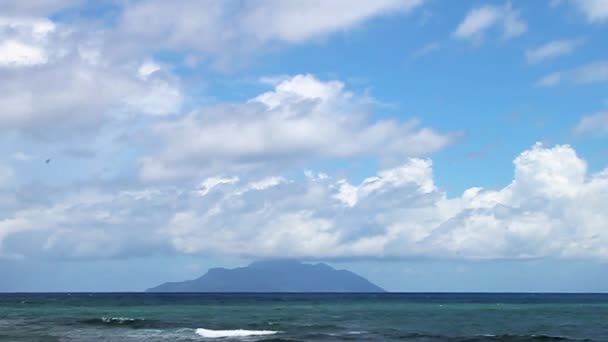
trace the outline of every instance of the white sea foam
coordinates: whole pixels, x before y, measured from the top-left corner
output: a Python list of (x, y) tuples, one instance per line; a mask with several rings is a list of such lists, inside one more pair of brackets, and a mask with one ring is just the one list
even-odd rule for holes
[(134, 322), (140, 320), (144, 321), (142, 320), (144, 319), (139, 319), (127, 317), (102, 317), (102, 322), (107, 323), (118, 323), (122, 324), (123, 323)]
[(233, 330), (214, 330), (199, 328), (195, 330), (196, 334), (206, 338), (215, 338), (238, 337), (257, 336), (268, 335), (272, 335), (278, 333), (278, 331), (264, 330), (245, 330), (241, 329)]

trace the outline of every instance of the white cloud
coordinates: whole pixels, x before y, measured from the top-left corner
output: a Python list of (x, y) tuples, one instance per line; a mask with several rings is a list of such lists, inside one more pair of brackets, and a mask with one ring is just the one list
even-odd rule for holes
[(239, 177), (232, 177), (228, 178), (222, 177), (209, 177), (202, 182), (196, 192), (201, 196), (207, 195), (211, 190), (219, 185), (226, 184), (233, 184), (239, 181)]
[(580, 135), (590, 134), (595, 135), (604, 135), (608, 134), (608, 113), (601, 112), (591, 115), (584, 116), (575, 127), (574, 132), (575, 134)]
[(499, 8), (491, 6), (485, 6), (483, 7), (477, 8), (470, 11), (465, 18), (459, 25), (453, 35), (460, 38), (470, 38), (481, 33), (497, 23), (500, 17), (500, 12)]
[(523, 34), (527, 31), (527, 24), (522, 18), (521, 20), (519, 11), (513, 10), (509, 2), (506, 6), (504, 17), (503, 28), (503, 37), (506, 39), (519, 36)]
[(432, 42), (423, 46), (415, 51), (412, 55), (413, 58), (420, 58), (427, 55), (440, 50), (442, 45), (438, 42)]
[(289, 183), (277, 190), (239, 196), (241, 184), (237, 183), (222, 189), (223, 197), (216, 197), (212, 209), (192, 209), (178, 212), (163, 231), (177, 250), (186, 253), (212, 253), (254, 256), (337, 257), (426, 257), (479, 259), (557, 257), (562, 258), (608, 258), (608, 235), (603, 228), (608, 220), (600, 209), (608, 188), (608, 170), (589, 175), (585, 164), (568, 145), (549, 148), (538, 143), (515, 159), (515, 177), (509, 185), (497, 191), (471, 188), (460, 197), (449, 198), (434, 185), (430, 160), (412, 159), (401, 167), (385, 170), (357, 185), (351, 185), (345, 180), (309, 181), (307, 185)]
[(603, 82), (608, 81), (608, 61), (604, 60), (602, 61), (598, 61), (584, 65), (572, 71), (572, 78), (575, 83), (588, 83)]
[(456, 29), (455, 36), (459, 38), (468, 38), (477, 35), (495, 25), (498, 21), (500, 17), (500, 11), (497, 7), (489, 6), (472, 9)]
[(257, 96), (250, 101), (262, 103), (272, 110), (282, 105), (286, 102), (291, 100), (298, 101), (305, 101), (310, 100), (315, 101), (326, 102), (343, 94), (345, 98), (350, 98), (352, 94), (343, 92), (344, 84), (338, 81), (321, 82), (311, 75), (297, 75), (293, 77), (285, 79), (276, 85), (275, 91), (270, 91)]
[(357, 204), (358, 198), (358, 188), (350, 184), (346, 180), (342, 180), (338, 182), (338, 187), (339, 191), (332, 197), (342, 202), (351, 207)]
[(341, 200), (346, 204), (352, 207), (355, 206), (361, 197), (368, 197), (377, 191), (381, 191), (387, 187), (399, 187), (406, 184), (412, 184), (416, 185), (416, 189), (422, 194), (430, 193), (436, 190), (435, 186), (432, 180), (432, 164), (430, 160), (412, 159), (409, 162), (399, 167), (382, 171), (375, 177), (371, 177), (366, 179), (357, 187), (351, 185), (345, 180), (340, 181), (340, 192), (334, 197)]
[(139, 76), (143, 79), (147, 79), (150, 75), (157, 71), (161, 70), (161, 66), (159, 64), (152, 60), (145, 60), (141, 65), (138, 70), (138, 72)]
[(134, 89), (133, 93), (128, 95), (124, 100), (128, 107), (137, 113), (143, 113), (153, 115), (162, 116), (172, 114), (178, 114), (184, 101), (184, 97), (180, 89), (173, 84), (168, 83), (164, 80), (156, 80), (148, 82), (147, 86), (140, 89)]
[[(608, 169), (592, 174), (585, 163), (568, 144), (549, 147), (537, 144), (514, 159), (514, 179), (506, 186), (495, 191), (473, 186), (460, 196), (449, 197), (434, 182), (431, 160), (407, 157), (403, 165), (386, 169), (356, 184), (331, 177), (282, 180), (273, 176), (260, 180), (249, 180), (238, 176), (209, 178), (193, 191), (165, 188), (122, 191), (81, 190), (62, 197), (51, 205), (46, 201), (19, 209), (7, 211), (0, 219), (0, 255), (58, 255), (71, 258), (94, 257), (98, 258), (163, 253), (195, 253), (258, 257), (286, 256), (328, 258), (408, 258), (413, 257), (475, 259), (554, 257), (608, 259), (608, 216), (603, 209), (608, 198)], [(198, 189), (206, 191), (205, 196), (200, 196)]]
[(163, 121), (153, 127), (151, 141), (163, 142), (160, 149), (144, 157), (141, 161), (141, 174), (144, 179), (153, 180), (199, 175), (214, 169), (244, 166), (293, 164), (305, 160), (339, 157), (372, 156), (387, 160), (407, 156), (424, 154), (436, 151), (453, 141), (454, 136), (439, 133), (430, 128), (420, 127), (417, 121), (373, 120), (369, 112), (373, 109), (368, 99), (344, 90), (344, 83), (337, 81), (321, 81), (311, 75), (297, 75), (278, 84), (274, 91), (266, 92), (242, 104), (228, 104), (198, 110), (179, 118)]
[(311, 1), (292, 1), (288, 2), (277, 0), (264, 0), (254, 4), (244, 16), (244, 29), (249, 30), (261, 41), (269, 41), (276, 40), (290, 42), (299, 42), (330, 33), (349, 29), (372, 17), (393, 12), (407, 12), (420, 5), (423, 0), (400, 0), (356, 1), (348, 0), (326, 1), (319, 0)]
[(56, 26), (53, 22), (46, 18), (42, 17), (16, 16), (0, 16), (0, 32), (7, 35), (6, 31), (10, 30), (14, 34), (20, 35), (23, 34), (27, 36), (31, 34), (33, 40), (43, 40), (52, 32), (56, 30)]
[[(4, 38), (0, 45), (0, 106), (3, 110), (0, 114), (0, 129), (16, 130), (47, 139), (67, 140), (71, 137), (99, 130), (104, 124), (126, 113), (137, 115), (141, 114), (162, 115), (174, 113), (180, 109), (183, 98), (177, 81), (168, 73), (150, 69), (153, 65), (149, 62), (139, 69), (129, 60), (107, 60), (97, 35), (79, 32), (72, 27), (53, 23), (44, 18), (16, 17), (8, 19), (0, 17), (0, 39)], [(140, 76), (141, 69), (149, 73), (144, 77)]]
[(554, 72), (543, 77), (537, 81), (537, 86), (555, 86), (561, 83), (578, 84), (583, 84), (603, 82), (608, 81), (608, 61), (600, 60), (580, 66), (570, 70)]
[(573, 2), (578, 9), (586, 16), (588, 21), (592, 23), (602, 22), (608, 19), (608, 3), (603, 0), (573, 0)]
[(264, 190), (278, 185), (287, 182), (285, 178), (277, 176), (270, 176), (272, 177), (267, 177), (258, 181), (251, 182), (248, 186), (247, 188), (255, 190)]
[[(160, 224), (167, 213), (162, 211), (175, 204), (176, 193), (172, 191), (159, 192), (143, 189), (135, 193), (148, 193), (148, 196), (133, 196), (134, 192), (116, 192), (112, 193), (86, 188), (82, 188), (76, 191), (65, 193), (58, 199), (49, 204), (31, 203), (28, 206), (13, 210), (8, 216), (0, 217), (0, 256), (57, 257), (78, 259), (83, 258), (105, 258), (121, 256), (126, 257), (143, 254), (147, 255), (161, 252), (163, 247), (161, 242), (162, 237), (156, 235), (151, 228)], [(45, 192), (38, 196), (49, 196)]]
[(345, 0), (329, 1), (294, 1), (266, 0), (248, 3), (233, 1), (203, 1), (189, 0), (181, 1), (177, 4), (160, 0), (145, 0), (147, 1), (129, 2), (124, 10), (119, 30), (130, 41), (137, 38), (143, 46), (195, 49), (210, 55), (216, 59), (216, 64), (222, 65), (244, 54), (259, 53), (269, 44), (278, 43), (293, 44), (324, 37), (333, 33), (347, 31), (374, 17), (396, 13), (407, 13), (421, 4), (423, 0), (407, 0), (349, 1)]
[(12, 158), (18, 161), (29, 161), (35, 159), (36, 157), (26, 153), (22, 152), (15, 152), (12, 156)]
[(54, 24), (49, 20), (44, 18), (18, 17), (4, 17), (0, 16), (0, 67), (22, 67), (38, 65), (47, 63), (49, 57), (47, 54), (48, 37), (56, 28)]
[(546, 60), (551, 59), (571, 53), (578, 46), (582, 43), (582, 39), (573, 39), (569, 40), (557, 40), (551, 41), (536, 48), (526, 50), (525, 55), (528, 63), (538, 63)]
[(310, 180), (315, 181), (320, 181), (328, 178), (330, 177), (326, 174), (321, 172), (322, 173), (316, 173), (311, 170), (305, 170), (304, 172), (304, 176)]
[(549, 87), (556, 86), (560, 84), (562, 78), (562, 74), (559, 72), (553, 72), (543, 77), (536, 82), (536, 86), (543, 87)]
[[(323, 81), (309, 74), (265, 79), (275, 87), (246, 101), (205, 106), (186, 114), (178, 113), (184, 100), (178, 78), (170, 73), (171, 67), (149, 58), (157, 48), (182, 49), (218, 60), (283, 44), (295, 44), (358, 28), (371, 18), (410, 11), (422, 2), (404, 0), (315, 2), (262, 1), (258, 2), (145, 1), (121, 2), (126, 8), (116, 28), (92, 29), (49, 21), (47, 15), (79, 2), (43, 0), (0, 2), (0, 12), (12, 16), (0, 19), (0, 127), (3, 139), (16, 136), (15, 150), (24, 148), (40, 157), (57, 146), (46, 147), (42, 152), (32, 147), (31, 134), (64, 142), (75, 135), (94, 138), (100, 127), (137, 130), (138, 145), (99, 159), (111, 160), (120, 179), (103, 179), (103, 185), (81, 178), (81, 168), (64, 168), (78, 175), (71, 186), (19, 188), (14, 169), (0, 165), (0, 256), (88, 258), (126, 257), (164, 253), (209, 253), (257, 256), (363, 257), (500, 258), (553, 257), (608, 258), (605, 205), (608, 200), (608, 170), (591, 174), (570, 146), (534, 146), (515, 159), (515, 177), (508, 186), (493, 191), (473, 186), (461, 196), (450, 197), (435, 184), (431, 159), (420, 158), (450, 144), (456, 137), (421, 125), (417, 120), (388, 119), (375, 114), (374, 98), (351, 91), (339, 80)], [(495, 28), (506, 38), (522, 34), (527, 29), (517, 10), (507, 5), (474, 8), (453, 35), (458, 38), (479, 39)], [(382, 170), (360, 182), (312, 171), (288, 180), (293, 171), (319, 161), (353, 157), (379, 159)], [(543, 84), (599, 82), (608, 79), (604, 61), (551, 75)], [(141, 156), (139, 172), (145, 180), (181, 179), (147, 188), (129, 175), (130, 162)], [(583, 119), (576, 129), (584, 134), (603, 125), (599, 115)], [(94, 156), (115, 152), (102, 141)], [(26, 161), (33, 156), (16, 152), (12, 158)], [(548, 48), (538, 59), (562, 53)], [(76, 151), (87, 151), (87, 146), (69, 145)], [(426, 45), (426, 54), (439, 45)]]
[(164, 115), (176, 112), (181, 104), (182, 97), (178, 89), (161, 80), (153, 80), (145, 82), (138, 80), (134, 72), (131, 77), (127, 70), (94, 66), (79, 60), (68, 59), (52, 66), (34, 69), (28, 72), (26, 77), (20, 72), (0, 72), (5, 82), (0, 85), (0, 106), (4, 109), (0, 116), (0, 128), (16, 129), (31, 132), (38, 136), (66, 139), (73, 135), (98, 130), (106, 122), (118, 114), (128, 111), (138, 114)]
[(505, 5), (499, 6), (487, 5), (472, 9), (467, 14), (463, 20), (452, 34), (454, 38), (472, 40), (478, 42), (482, 40), (486, 32), (495, 27), (501, 27), (503, 38), (507, 39), (521, 35), (527, 31), (527, 24), (521, 19), (519, 11), (512, 8), (510, 2)]
[(9, 40), (0, 43), (0, 66), (27, 66), (47, 63), (47, 57), (44, 51), (36, 46), (31, 46), (17, 41)]

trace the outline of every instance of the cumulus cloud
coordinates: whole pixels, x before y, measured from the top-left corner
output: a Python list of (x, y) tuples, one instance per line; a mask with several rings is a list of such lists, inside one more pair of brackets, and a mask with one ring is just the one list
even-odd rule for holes
[(230, 253), (234, 251), (253, 256), (344, 257), (409, 257), (413, 256), (488, 259), (503, 258), (570, 257), (592, 257), (605, 259), (608, 255), (606, 244), (608, 237), (602, 228), (608, 220), (606, 215), (598, 215), (608, 184), (608, 174), (605, 170), (596, 174), (588, 174), (586, 163), (567, 145), (549, 148), (538, 143), (515, 159), (515, 177), (509, 185), (499, 190), (469, 189), (460, 197), (448, 198), (433, 182), (431, 161), (422, 159), (411, 159), (402, 166), (385, 170), (355, 185), (341, 179), (308, 180), (306, 184), (285, 183), (261, 192), (235, 195), (244, 184), (235, 183), (216, 192), (215, 202), (207, 211), (202, 208), (176, 213), (165, 231), (174, 247), (185, 253)]
[(182, 102), (182, 95), (177, 81), (167, 73), (145, 71), (149, 73), (143, 78), (140, 71), (151, 64), (143, 62), (140, 68), (131, 61), (109, 63), (104, 58), (103, 50), (94, 35), (80, 35), (70, 27), (56, 24), (44, 18), (15, 18), (0, 18), (0, 35), (3, 41), (0, 45), (0, 93), (0, 129), (13, 129), (49, 139), (65, 138), (75, 134), (98, 130), (105, 123), (124, 113), (162, 115), (178, 112)]
[(608, 3), (603, 0), (573, 0), (574, 5), (586, 16), (588, 21), (592, 23), (597, 23), (606, 21), (608, 18)]
[(5, 81), (0, 86), (0, 105), (4, 109), (0, 115), (0, 128), (16, 129), (47, 138), (63, 139), (75, 134), (97, 130), (117, 113), (132, 112), (138, 114), (162, 115), (178, 111), (182, 98), (178, 90), (162, 81), (146, 83), (141, 82), (118, 69), (92, 66), (77, 60), (64, 62), (49, 68), (40, 68), (27, 73), (27, 77), (23, 77), (23, 73), (15, 71), (0, 71)]
[[(142, 114), (160, 116), (179, 113), (185, 100), (179, 78), (171, 74), (170, 67), (150, 58), (158, 49), (165, 48), (191, 51), (220, 61), (235, 58), (242, 52), (249, 54), (275, 43), (297, 43), (353, 28), (374, 17), (396, 13), (405, 13), (420, 5), (422, 0), (383, 0), (372, 3), (361, 1), (318, 2), (315, 6), (302, 2), (264, 1), (250, 4), (237, 1), (181, 1), (177, 4), (154, 0), (113, 3), (119, 12), (119, 19), (103, 28), (92, 23), (85, 26), (79, 21), (56, 22), (48, 18), (55, 12), (77, 8), (84, 2), (76, 0), (41, 0), (33, 3), (20, 1), (3, 1), (0, 5), (0, 98), (0, 131), (16, 131), (48, 141), (71, 140), (74, 136), (94, 138), (96, 132), (112, 123)], [(300, 19), (300, 25), (292, 25)]]
[(40, 48), (22, 43), (14, 40), (10, 40), (0, 43), (0, 65), (13, 65), (18, 66), (42, 64), (47, 62), (47, 58), (44, 52)]
[(46, 63), (49, 57), (47, 51), (48, 39), (48, 35), (52, 33), (56, 27), (50, 20), (43, 18), (19, 17), (0, 17), (0, 68), (5, 67), (17, 67), (32, 66)]
[[(180, 114), (184, 97), (180, 81), (165, 62), (150, 57), (159, 49), (203, 55), (202, 60), (224, 60), (283, 44), (296, 44), (351, 30), (378, 16), (410, 12), (423, 2), (414, 0), (285, 2), (199, 1), (187, 0), (174, 3), (157, 0), (118, 2), (120, 17), (98, 30), (93, 23), (85, 29), (77, 22), (52, 22), (52, 13), (79, 5), (79, 1), (45, 0), (33, 2), (4, 0), (1, 4), (0, 34), (0, 130), (14, 145), (8, 152), (23, 149), (41, 157), (49, 151), (36, 149), (34, 137), (63, 142), (74, 137), (94, 137), (101, 127), (137, 130), (140, 145), (107, 159), (127, 169), (123, 178), (96, 185), (77, 183), (67, 174), (69, 186), (55, 184), (50, 188), (15, 185), (16, 171), (0, 164), (0, 257), (119, 258), (164, 253), (345, 258), (476, 258), (587, 257), (608, 258), (605, 207), (608, 184), (608, 170), (592, 174), (570, 146), (534, 146), (515, 159), (514, 180), (502, 189), (490, 190), (473, 187), (451, 198), (435, 184), (432, 161), (424, 157), (454, 142), (455, 135), (424, 126), (419, 120), (379, 116), (375, 99), (349, 90), (341, 80), (322, 80), (307, 74), (266, 79), (274, 88), (241, 102), (203, 106)], [(473, 8), (454, 32), (454, 38), (478, 41), (494, 29), (506, 39), (523, 34), (527, 28), (518, 11), (509, 5)], [(373, 176), (357, 181), (306, 170), (302, 178), (290, 172), (317, 162), (356, 157), (380, 161), (381, 169)], [(568, 71), (559, 71), (542, 81), (541, 85), (606, 81), (605, 62), (601, 61)], [(54, 149), (64, 154), (91, 159), (114, 152), (112, 136), (96, 152), (76, 143)], [(552, 46), (530, 51), (531, 60), (539, 61), (565, 53), (566, 48)], [(602, 126), (603, 115), (585, 117), (576, 129), (582, 134)], [(132, 162), (139, 157), (139, 179), (134, 179)], [(17, 152), (12, 158), (22, 162), (33, 155)], [(432, 43), (419, 52), (423, 54), (439, 48)], [(163, 182), (144, 182), (177, 179), (171, 186)]]
[(370, 156), (391, 159), (434, 152), (453, 141), (454, 135), (440, 133), (430, 128), (423, 127), (415, 120), (373, 120), (371, 101), (364, 96), (358, 96), (344, 88), (344, 84), (339, 81), (322, 81), (311, 75), (296, 75), (279, 83), (274, 90), (259, 95), (244, 103), (222, 105), (198, 110), (179, 118), (159, 122), (153, 128), (151, 141), (161, 142), (159, 149), (141, 159), (141, 176), (147, 180), (168, 179), (194, 175), (211, 170), (215, 167), (224, 169), (231, 166), (279, 165), (313, 159)]
[[(149, 255), (163, 252), (162, 237), (155, 235), (154, 228), (159, 226), (167, 215), (159, 208), (169, 208), (176, 203), (177, 192), (167, 189), (162, 193), (153, 189), (145, 189), (130, 191), (107, 192), (92, 188), (82, 188), (75, 191), (62, 191), (61, 198), (55, 198), (51, 201), (35, 202), (15, 208), (0, 218), (0, 256), (29, 257), (73, 258), (77, 259), (88, 258), (130, 257), (142, 254)], [(50, 195), (42, 192), (40, 196), (47, 197)]]
[(608, 61), (604, 60), (601, 60), (593, 62), (568, 70), (553, 72), (539, 79), (536, 84), (539, 86), (544, 86), (548, 87), (552, 86), (556, 86), (562, 83), (577, 84), (584, 84), (604, 82), (608, 81)]
[(470, 10), (465, 17), (452, 34), (454, 38), (472, 40), (478, 42), (482, 40), (487, 31), (497, 27), (501, 30), (503, 38), (507, 39), (521, 35), (527, 31), (527, 23), (522, 19), (518, 10), (512, 8), (511, 4), (508, 3), (502, 6), (486, 5)]
[(528, 63), (538, 63), (547, 60), (556, 58), (560, 56), (566, 55), (574, 51), (575, 48), (580, 45), (584, 41), (581, 39), (572, 39), (568, 40), (554, 40), (544, 44), (538, 47), (526, 50), (525, 55), (526, 59)]
[(603, 112), (590, 115), (584, 116), (579, 122), (574, 129), (574, 133), (578, 135), (585, 135), (589, 134), (594, 135), (604, 135), (608, 134), (608, 113)]
[(402, 165), (382, 170), (360, 182), (329, 176), (286, 180), (281, 177), (214, 176), (201, 181), (201, 186), (192, 189), (154, 188), (113, 192), (99, 190), (74, 192), (52, 205), (39, 205), (8, 212), (0, 220), (0, 255), (53, 255), (72, 258), (87, 257), (105, 258), (162, 253), (206, 254), (257, 257), (350, 258), (410, 258), (414, 257), (466, 259), (591, 258), (608, 259), (608, 235), (605, 229), (608, 219), (603, 209), (608, 198), (608, 169), (591, 174), (585, 163), (568, 144), (548, 147), (538, 143), (514, 159), (514, 179), (505, 187), (494, 190), (472, 187), (459, 196), (450, 197), (434, 183), (432, 162), (428, 159), (406, 158)]

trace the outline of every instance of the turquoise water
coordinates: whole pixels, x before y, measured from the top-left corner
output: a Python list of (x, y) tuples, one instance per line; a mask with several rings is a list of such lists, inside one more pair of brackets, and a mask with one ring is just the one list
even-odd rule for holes
[(0, 341), (346, 341), (600, 341), (608, 341), (608, 295), (584, 294), (327, 294), (0, 294)]

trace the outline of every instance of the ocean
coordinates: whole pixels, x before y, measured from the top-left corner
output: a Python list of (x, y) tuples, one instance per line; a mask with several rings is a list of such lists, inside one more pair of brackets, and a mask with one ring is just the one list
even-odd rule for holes
[(75, 294), (0, 294), (0, 341), (30, 342), (49, 341), (265, 341), (421, 341), (429, 342), (450, 341), (456, 342), (491, 341), (608, 341), (608, 294), (443, 294), (421, 293), (349, 294), (209, 294), (79, 293)]

